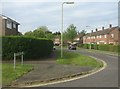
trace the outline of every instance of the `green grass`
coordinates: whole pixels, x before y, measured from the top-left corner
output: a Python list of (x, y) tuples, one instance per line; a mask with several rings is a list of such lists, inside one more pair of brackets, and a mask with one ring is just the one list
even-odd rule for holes
[(2, 84), (4, 85), (8, 85), (13, 81), (17, 79), (22, 76), (22, 75), (27, 73), (33, 69), (33, 66), (31, 65), (19, 65), (21, 64), (16, 65), (16, 69), (14, 71), (13, 64), (2, 64)]
[(88, 56), (83, 55), (79, 53), (73, 52), (64, 51), (63, 54), (63, 58), (60, 58), (60, 51), (59, 50), (55, 51), (57, 52), (57, 63), (63, 64), (74, 65), (84, 66), (93, 67), (99, 67), (103, 66), (101, 62), (99, 62), (96, 60)]

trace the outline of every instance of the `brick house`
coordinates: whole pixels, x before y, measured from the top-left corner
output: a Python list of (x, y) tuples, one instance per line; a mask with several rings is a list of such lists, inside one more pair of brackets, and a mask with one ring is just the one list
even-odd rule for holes
[(1, 36), (11, 35), (15, 35), (19, 34), (18, 29), (18, 25), (21, 25), (19, 23), (15, 21), (10, 18), (3, 15), (0, 15), (0, 36), (3, 35)]
[(83, 44), (83, 38), (84, 34), (79, 33), (75, 39), (73, 40), (79, 44)]
[(54, 45), (59, 46), (61, 42), (60, 38), (58, 37), (57, 36), (54, 40)]
[(117, 27), (112, 27), (111, 23), (109, 26), (110, 27), (106, 29), (105, 30), (103, 26), (101, 31), (100, 29), (99, 32), (97, 28), (95, 32), (93, 32), (93, 29), (91, 33), (87, 33), (83, 38), (83, 44), (91, 44), (89, 43), (96, 44), (111, 44), (116, 45), (120, 44), (120, 27), (116, 26)]

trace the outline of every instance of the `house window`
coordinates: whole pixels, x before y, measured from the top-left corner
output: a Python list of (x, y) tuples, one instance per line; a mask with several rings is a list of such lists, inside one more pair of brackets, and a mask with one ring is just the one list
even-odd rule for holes
[(14, 22), (13, 24), (13, 28), (16, 28), (16, 24)]
[(6, 27), (10, 29), (12, 29), (12, 22), (8, 20), (6, 22)]
[(114, 38), (114, 34), (111, 34), (111, 37)]
[(100, 37), (101, 39), (101, 34)]
[(99, 36), (96, 37), (99, 38)]
[(107, 38), (107, 35), (104, 35), (105, 38)]

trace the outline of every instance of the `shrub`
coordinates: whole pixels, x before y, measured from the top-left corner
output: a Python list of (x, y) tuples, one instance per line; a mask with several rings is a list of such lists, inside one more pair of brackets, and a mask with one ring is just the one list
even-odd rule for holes
[(107, 44), (101, 44), (98, 46), (98, 50), (110, 51), (109, 50), (111, 49), (108, 47), (111, 47)]
[[(106, 51), (119, 52), (120, 52), (120, 45), (116, 45), (102, 44), (91, 44), (91, 48), (93, 49)], [(79, 47), (82, 47), (88, 49), (90, 46), (90, 44), (84, 44)]]
[(13, 36), (15, 37), (9, 36), (5, 37), (2, 37), (2, 53), (3, 51), (2, 56), (2, 58), (5, 59), (13, 59), (13, 54), (18, 52), (22, 52), (23, 51), (25, 55), (23, 56), (27, 59), (38, 58), (47, 56), (52, 52), (53, 46), (53, 42), (51, 40), (43, 39), (39, 39), (27, 37)]
[(84, 44), (83, 47), (84, 48), (88, 49), (89, 48), (89, 44)]

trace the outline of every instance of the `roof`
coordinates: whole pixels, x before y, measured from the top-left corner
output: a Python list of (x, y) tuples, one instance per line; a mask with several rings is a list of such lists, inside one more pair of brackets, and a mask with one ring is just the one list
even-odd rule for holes
[(106, 28), (108, 29), (100, 30), (95, 32), (89, 33), (88, 33), (84, 36), (91, 36), (89, 35), (93, 36), (102, 35), (108, 34), (112, 31), (114, 30), (118, 30), (119, 29), (120, 31), (120, 27), (116, 26), (117, 27)]
[(1, 15), (0, 13), (0, 17), (2, 17), (2, 19), (6, 19), (11, 20), (11, 21), (16, 23), (16, 24), (20, 25), (21, 24), (16, 21), (4, 15)]
[(85, 35), (80, 33), (76, 36), (78, 37), (79, 37), (79, 38), (84, 36)]

